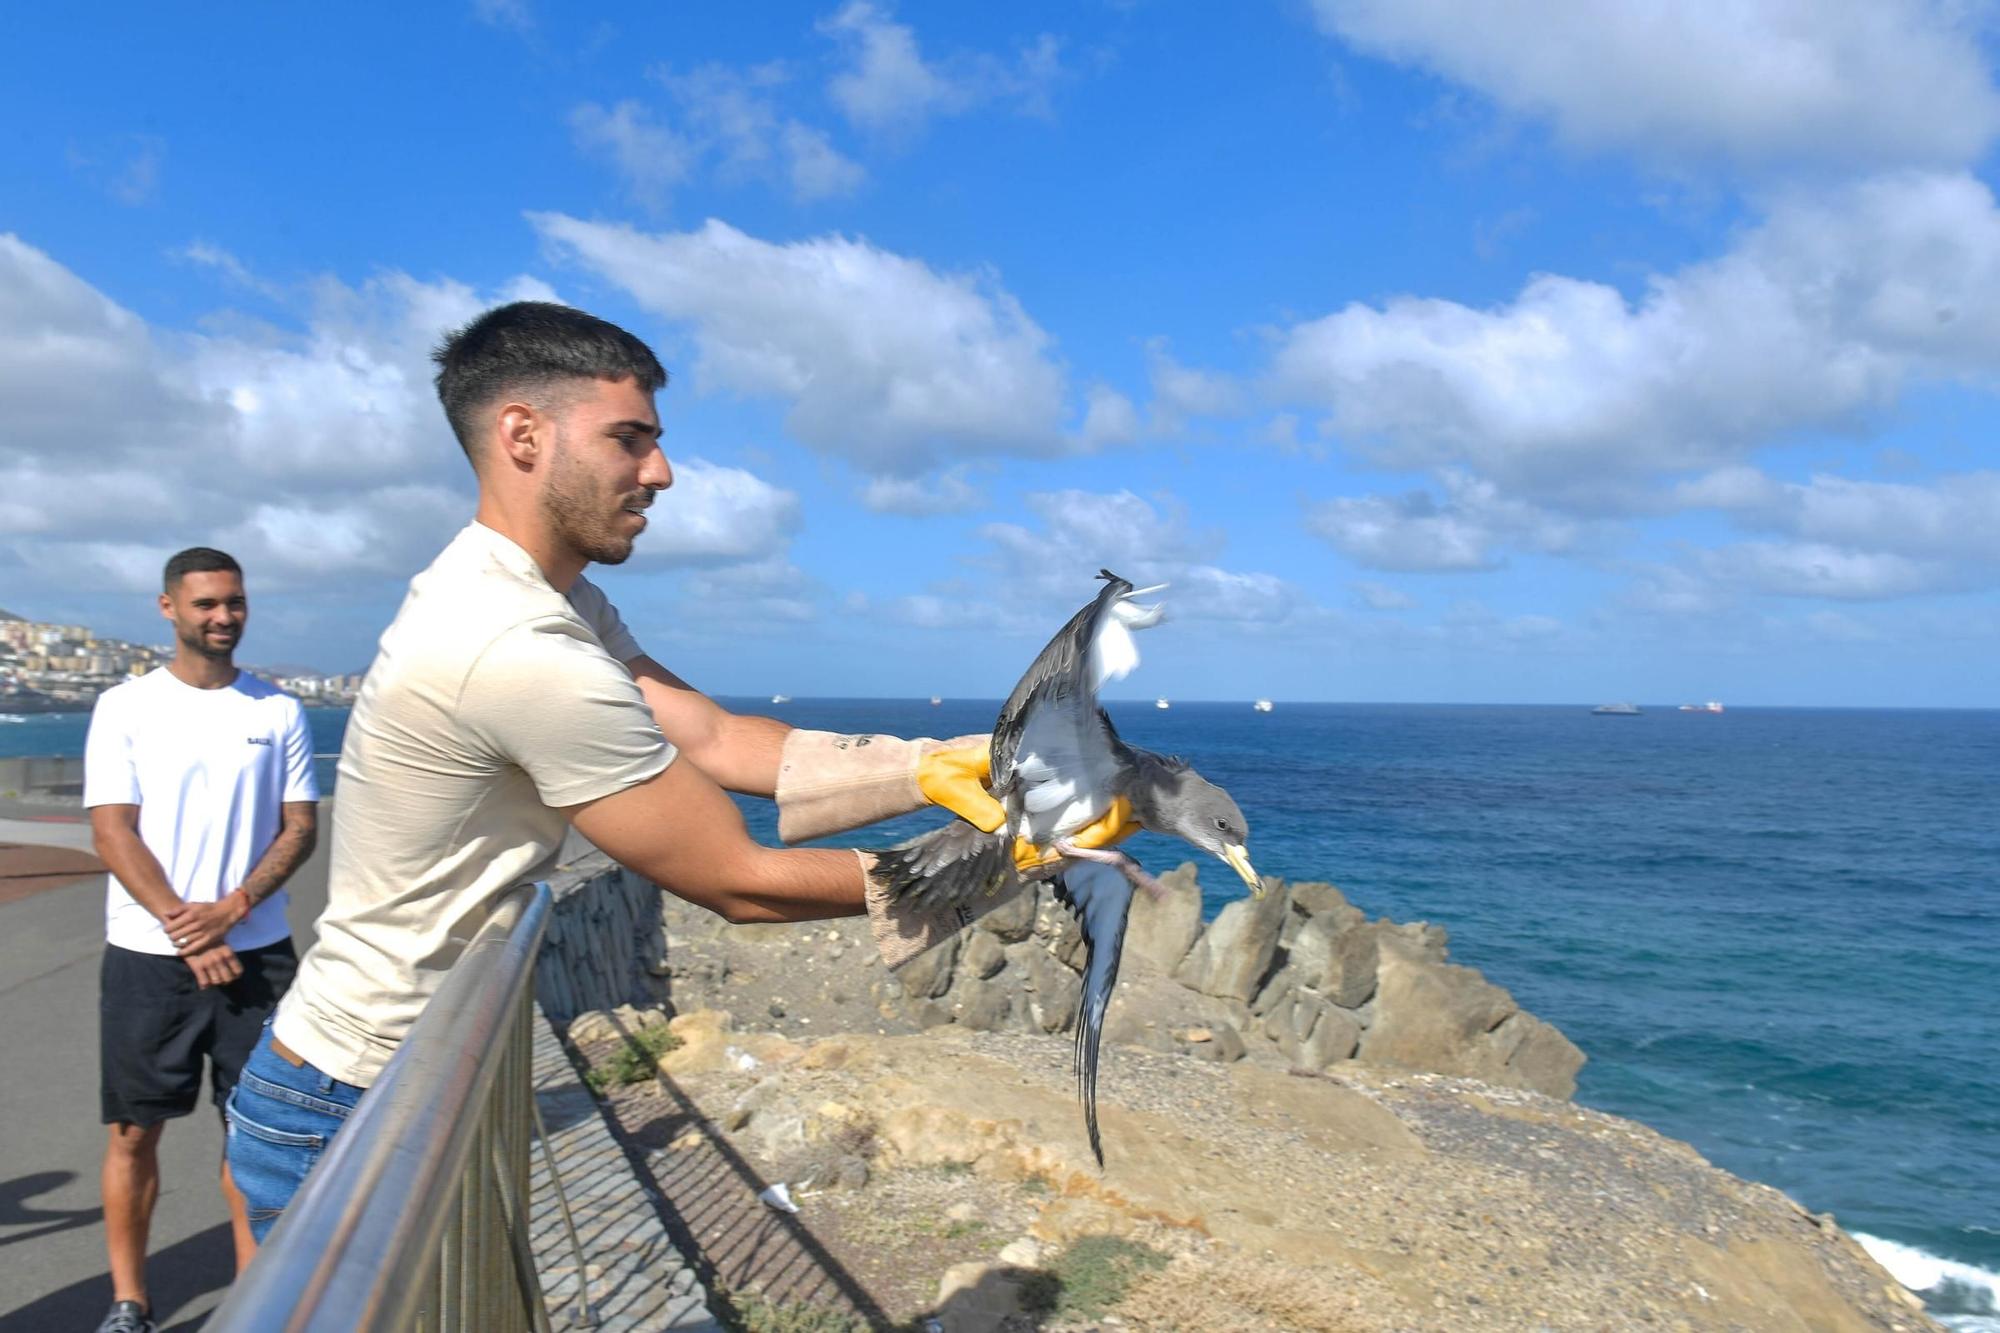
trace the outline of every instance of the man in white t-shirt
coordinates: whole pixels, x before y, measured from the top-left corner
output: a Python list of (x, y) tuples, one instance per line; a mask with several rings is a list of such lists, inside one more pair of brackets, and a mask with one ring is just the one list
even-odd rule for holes
[[(299, 701), (236, 668), (232, 659), (249, 613), (239, 565), (226, 553), (198, 546), (172, 556), (165, 568), (161, 612), (175, 626), (176, 652), (171, 664), (108, 690), (95, 705), (86, 744), (84, 801), (90, 812), (96, 850), (109, 868), (100, 1012), (101, 1110), (109, 1131), (101, 1182), (114, 1302), (99, 1333), (152, 1333), (144, 1268), (151, 1212), (159, 1190), (157, 1145), (166, 1121), (194, 1111), (207, 1062), (214, 1104), (221, 1109), (295, 969), (282, 884), (311, 853), (317, 834), (311, 736)], [(255, 1251), (246, 1213), (225, 1161), (221, 1173), (240, 1269)]]
[(588, 563), (622, 563), (648, 522), (646, 510), (671, 481), (653, 396), (667, 377), (647, 345), (623, 329), (566, 306), (523, 301), (487, 312), (437, 350), (439, 399), (479, 483), (476, 517), (415, 580), (381, 643), (349, 721), (338, 770), (340, 806), (332, 837), (328, 909), (266, 1039), (253, 1054), (229, 1107), (229, 1157), (260, 1240), (364, 1091), (376, 1079), (460, 952), (500, 901), (553, 868), (568, 827), (666, 890), (737, 922), (804, 920), (869, 913), (891, 966), (964, 925), (970, 913), (891, 907), (868, 882), (866, 857), (851, 851), (771, 849), (751, 841), (729, 791), (776, 798), (786, 842), (821, 836), (937, 802), (990, 830), (1004, 818), (984, 786), (987, 737), (953, 743), (813, 732), (726, 711), (645, 654), (604, 595), (582, 575)]

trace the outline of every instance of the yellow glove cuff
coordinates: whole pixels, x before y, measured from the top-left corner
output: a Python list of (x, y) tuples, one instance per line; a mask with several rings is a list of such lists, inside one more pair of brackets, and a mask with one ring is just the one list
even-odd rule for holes
[(976, 743), (935, 750), (922, 756), (917, 763), (916, 780), (920, 792), (932, 803), (946, 808), (984, 832), (992, 833), (1005, 822), (1004, 808), (990, 795), (986, 785), (990, 770), (990, 745), (983, 737)]

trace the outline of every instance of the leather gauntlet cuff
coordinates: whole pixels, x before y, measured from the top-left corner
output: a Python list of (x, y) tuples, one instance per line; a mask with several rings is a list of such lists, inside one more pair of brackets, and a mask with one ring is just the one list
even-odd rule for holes
[(917, 783), (917, 762), (935, 741), (902, 739), (893, 736), (841, 734), (795, 728), (785, 738), (774, 796), (779, 809), (779, 836), (786, 844), (815, 839), (919, 809), (928, 803)]

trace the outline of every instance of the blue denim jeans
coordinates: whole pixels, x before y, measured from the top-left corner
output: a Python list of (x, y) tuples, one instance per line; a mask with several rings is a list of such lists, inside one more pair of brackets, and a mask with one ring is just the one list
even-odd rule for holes
[(244, 1068), (226, 1106), (226, 1151), (232, 1179), (245, 1198), (253, 1236), (261, 1244), (334, 1136), (345, 1123), (365, 1089), (335, 1079), (308, 1063), (296, 1066), (273, 1051), (268, 1023)]

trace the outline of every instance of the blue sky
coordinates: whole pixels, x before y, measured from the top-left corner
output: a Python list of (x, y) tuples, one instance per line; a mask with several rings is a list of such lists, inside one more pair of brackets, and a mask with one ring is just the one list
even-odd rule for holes
[(470, 479), (430, 394), (425, 353), (440, 332), (499, 299), (554, 295), (626, 324), (655, 345), (675, 377), (660, 403), (678, 476), (633, 561), (602, 578), (647, 649), (716, 694), (1000, 695), (1106, 566), (1173, 587), (1126, 695), (1220, 698), (2000, 706), (2000, 455), (1992, 442), (2000, 351), (2000, 215), (1990, 183), (2000, 107), (1985, 7), (1868, 0), (1640, 8), (1334, 0), (1218, 8), (1145, 4), (893, 7), (884, 3), (575, 10), (536, 0), (253, 10), (200, 22), (150, 6), (18, 15), (0, 177), (0, 607), (156, 640), (147, 593), (167, 552), (200, 541), (237, 552), (252, 576), (251, 659), (358, 670), (413, 574), (470, 513)]

